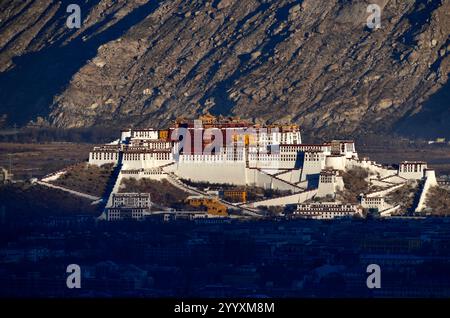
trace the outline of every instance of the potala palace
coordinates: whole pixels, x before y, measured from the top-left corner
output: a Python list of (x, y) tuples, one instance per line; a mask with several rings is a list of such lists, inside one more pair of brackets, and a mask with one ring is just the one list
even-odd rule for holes
[[(150, 198), (132, 194), (118, 194), (122, 180), (126, 178), (165, 180), (197, 197), (214, 197), (213, 193), (205, 192), (183, 182), (186, 181), (256, 187), (278, 190), (288, 194), (268, 199), (249, 202), (233, 203), (219, 199), (228, 208), (241, 209), (243, 214), (258, 215), (259, 208), (292, 205), (297, 205), (295, 215), (299, 217), (316, 218), (330, 218), (362, 214), (363, 209), (377, 209), (381, 216), (388, 216), (400, 209), (400, 205), (393, 205), (384, 201), (387, 195), (411, 182), (420, 182), (420, 198), (415, 208), (418, 213), (426, 208), (426, 198), (428, 190), (437, 184), (434, 170), (428, 169), (425, 162), (401, 162), (397, 169), (383, 166), (366, 158), (360, 158), (355, 148), (355, 143), (350, 140), (334, 140), (321, 144), (303, 144), (300, 128), (294, 125), (260, 125), (234, 118), (217, 118), (208, 114), (196, 120), (177, 119), (168, 129), (127, 129), (122, 131), (120, 139), (93, 149), (89, 156), (89, 163), (95, 165), (114, 164), (118, 172), (114, 187), (109, 197), (103, 217), (110, 220), (120, 218), (124, 197), (128, 199), (131, 217), (140, 218), (148, 205), (140, 202), (149, 202)], [(347, 171), (358, 168), (365, 169), (368, 173), (367, 181), (373, 191), (361, 194), (358, 204), (340, 201), (338, 195), (345, 188), (343, 174)]]

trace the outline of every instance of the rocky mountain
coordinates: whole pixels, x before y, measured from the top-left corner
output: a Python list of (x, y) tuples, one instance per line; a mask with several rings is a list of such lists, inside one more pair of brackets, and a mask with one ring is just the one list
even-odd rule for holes
[[(214, 114), (235, 115), (263, 122), (292, 121), (300, 124), (309, 132), (319, 135), (330, 134), (349, 135), (398, 131), (450, 135), (450, 107), (448, 77), (450, 66), (450, 0), (244, 0), (169, 0), (165, 1), (127, 0), (79, 1), (82, 17), (81, 29), (70, 29), (66, 26), (67, 6), (78, 1), (27, 0), (22, 1), (2, 0), (0, 6), (0, 114), (7, 113), (10, 121), (22, 123), (32, 120), (61, 127), (119, 126), (162, 126), (179, 116), (192, 117), (208, 111)], [(378, 4), (381, 9), (381, 29), (367, 28), (368, 4)]]

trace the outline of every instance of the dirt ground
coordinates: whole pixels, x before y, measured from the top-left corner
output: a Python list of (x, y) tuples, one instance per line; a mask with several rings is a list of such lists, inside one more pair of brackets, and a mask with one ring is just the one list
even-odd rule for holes
[(11, 158), (11, 163), (12, 171), (14, 175), (14, 179), (24, 180), (33, 177), (41, 177), (49, 173), (70, 165), (87, 160), (89, 153), (93, 146), (92, 144), (83, 144), (58, 142), (52, 143), (35, 144), (27, 143), (0, 143), (0, 166), (9, 170)]

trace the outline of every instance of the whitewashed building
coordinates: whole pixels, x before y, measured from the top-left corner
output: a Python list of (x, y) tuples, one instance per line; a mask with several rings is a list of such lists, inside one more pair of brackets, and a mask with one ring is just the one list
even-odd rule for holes
[(391, 208), (391, 206), (385, 202), (385, 200), (383, 196), (368, 196), (362, 195), (361, 198), (361, 206), (365, 209), (376, 209), (380, 212), (385, 210), (389, 208)]
[(321, 171), (320, 176), (317, 197), (325, 197), (329, 196), (333, 198), (335, 197), (338, 191), (344, 190), (344, 183), (342, 175), (340, 171), (331, 169), (326, 169)]
[(151, 195), (148, 193), (113, 193), (112, 196), (112, 206), (106, 208), (105, 212), (107, 220), (109, 221), (126, 220), (130, 219), (135, 220), (142, 220), (147, 212), (148, 214), (152, 205), (151, 199)]
[(424, 176), (425, 171), (427, 168), (427, 163), (422, 161), (404, 161), (400, 163), (399, 168), (398, 175), (403, 178), (408, 179), (412, 179), (419, 180), (423, 178)]
[(359, 206), (351, 204), (327, 203), (307, 203), (303, 204), (298, 204), (294, 216), (298, 217), (316, 219), (331, 219), (347, 217), (351, 217), (357, 215), (362, 215), (362, 210)]

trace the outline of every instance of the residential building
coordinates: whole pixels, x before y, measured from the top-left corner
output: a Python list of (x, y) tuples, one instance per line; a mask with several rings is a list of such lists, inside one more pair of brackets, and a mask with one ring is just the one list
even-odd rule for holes
[(224, 204), (220, 203), (218, 199), (213, 197), (195, 196), (191, 196), (186, 199), (186, 203), (187, 203), (193, 207), (201, 207), (206, 208), (208, 214), (222, 216), (226, 216), (228, 215), (227, 211), (227, 207)]
[(112, 206), (106, 209), (107, 220), (109, 221), (129, 219), (140, 220), (144, 217), (146, 213), (149, 213), (152, 205), (151, 199), (151, 195), (148, 193), (116, 193), (112, 195)]
[(346, 217), (351, 217), (355, 215), (362, 215), (362, 210), (359, 206), (351, 204), (327, 203), (306, 203), (302, 204), (298, 204), (297, 209), (294, 213), (294, 216), (305, 218), (318, 219), (330, 219)]
[(223, 198), (229, 201), (234, 202), (240, 202), (244, 203), (247, 202), (247, 191), (243, 190), (224, 190), (223, 193)]

